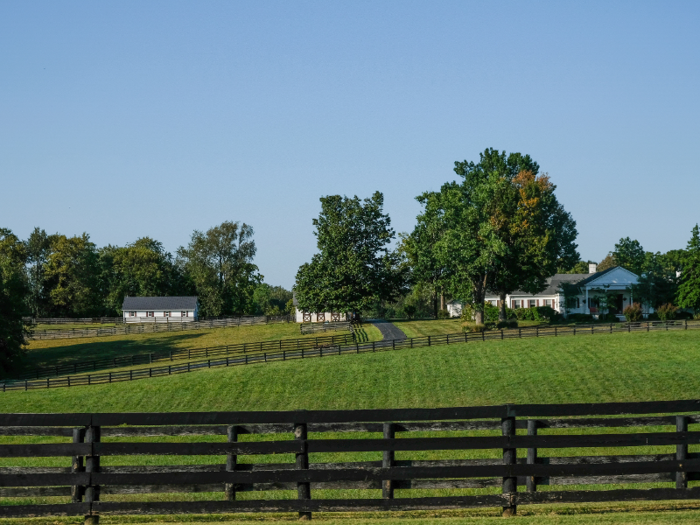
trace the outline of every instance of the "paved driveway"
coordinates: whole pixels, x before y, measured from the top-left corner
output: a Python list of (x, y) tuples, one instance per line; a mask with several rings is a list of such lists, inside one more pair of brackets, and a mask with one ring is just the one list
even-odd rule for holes
[(387, 321), (379, 320), (374, 320), (370, 322), (379, 329), (382, 335), (384, 340), (402, 340), (408, 337), (398, 328), (393, 324)]

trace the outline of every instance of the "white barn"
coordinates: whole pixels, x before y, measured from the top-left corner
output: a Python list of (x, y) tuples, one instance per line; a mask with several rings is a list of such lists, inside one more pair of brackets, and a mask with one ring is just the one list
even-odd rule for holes
[(154, 322), (158, 323), (177, 322), (192, 322), (198, 320), (198, 298), (193, 296), (149, 297), (130, 297), (128, 296), (124, 298), (122, 307), (124, 323)]
[(331, 322), (352, 321), (352, 314), (348, 313), (326, 312), (305, 312), (300, 310), (298, 306), (298, 302), (294, 293), (293, 298), (293, 304), (295, 308), (295, 322), (299, 323), (320, 322)]
[[(589, 274), (556, 274), (547, 280), (547, 287), (540, 294), (529, 294), (520, 290), (506, 296), (506, 306), (512, 309), (549, 306), (562, 315), (578, 313), (596, 315), (606, 313), (612, 313), (621, 318), (625, 308), (635, 301), (630, 287), (638, 283), (638, 276), (630, 271), (618, 266), (598, 272), (596, 264), (589, 264)], [(565, 298), (560, 287), (564, 283), (576, 284), (580, 290), (580, 295), (568, 299), (568, 304), (565, 304)], [(461, 315), (462, 305), (459, 301), (452, 301), (446, 305), (451, 317), (457, 317)], [(616, 303), (603, 308), (602, 295), (616, 292)], [(495, 306), (500, 306), (500, 298), (489, 291), (486, 296), (485, 300)], [(653, 313), (653, 308), (644, 308), (644, 313)]]

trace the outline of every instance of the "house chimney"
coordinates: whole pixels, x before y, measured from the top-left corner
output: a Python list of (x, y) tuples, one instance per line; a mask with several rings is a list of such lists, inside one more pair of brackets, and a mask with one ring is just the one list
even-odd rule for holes
[(589, 263), (589, 274), (593, 274), (597, 272), (597, 264), (595, 263)]

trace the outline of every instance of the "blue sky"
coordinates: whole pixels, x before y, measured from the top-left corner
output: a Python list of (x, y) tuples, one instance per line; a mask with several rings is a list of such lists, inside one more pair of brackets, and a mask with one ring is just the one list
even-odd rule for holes
[(87, 231), (98, 245), (123, 245), (145, 235), (159, 239), (172, 252), (187, 242), (194, 229), (204, 230), (229, 219), (254, 226), (260, 269), (268, 283), (292, 286), (297, 268), (316, 252), (311, 220), (320, 212), (319, 196), (330, 194), (367, 196), (379, 189), (397, 232), (412, 230), (419, 208), (414, 196), (454, 178), (454, 160), (475, 160), (486, 147), (531, 154), (558, 187), (557, 195), (577, 221), (581, 257), (600, 261), (621, 236), (637, 238), (647, 250), (662, 251), (686, 246), (692, 226), (699, 221), (700, 176), (696, 160), (700, 143), (700, 3), (696, 2), (237, 2), (55, 2), (7, 1), (0, 3), (0, 223), (24, 239), (35, 226), (72, 236)]

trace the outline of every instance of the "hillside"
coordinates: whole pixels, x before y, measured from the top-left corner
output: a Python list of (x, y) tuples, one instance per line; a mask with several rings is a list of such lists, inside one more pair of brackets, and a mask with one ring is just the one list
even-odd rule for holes
[(338, 409), (397, 407), (430, 407), (525, 402), (554, 403), (657, 400), (695, 398), (700, 390), (700, 331), (679, 331), (673, 332), (641, 333), (497, 341), (470, 345), (460, 344), (372, 354), (355, 355), (206, 370), (175, 376), (126, 383), (2, 394), (2, 412), (133, 411)]

